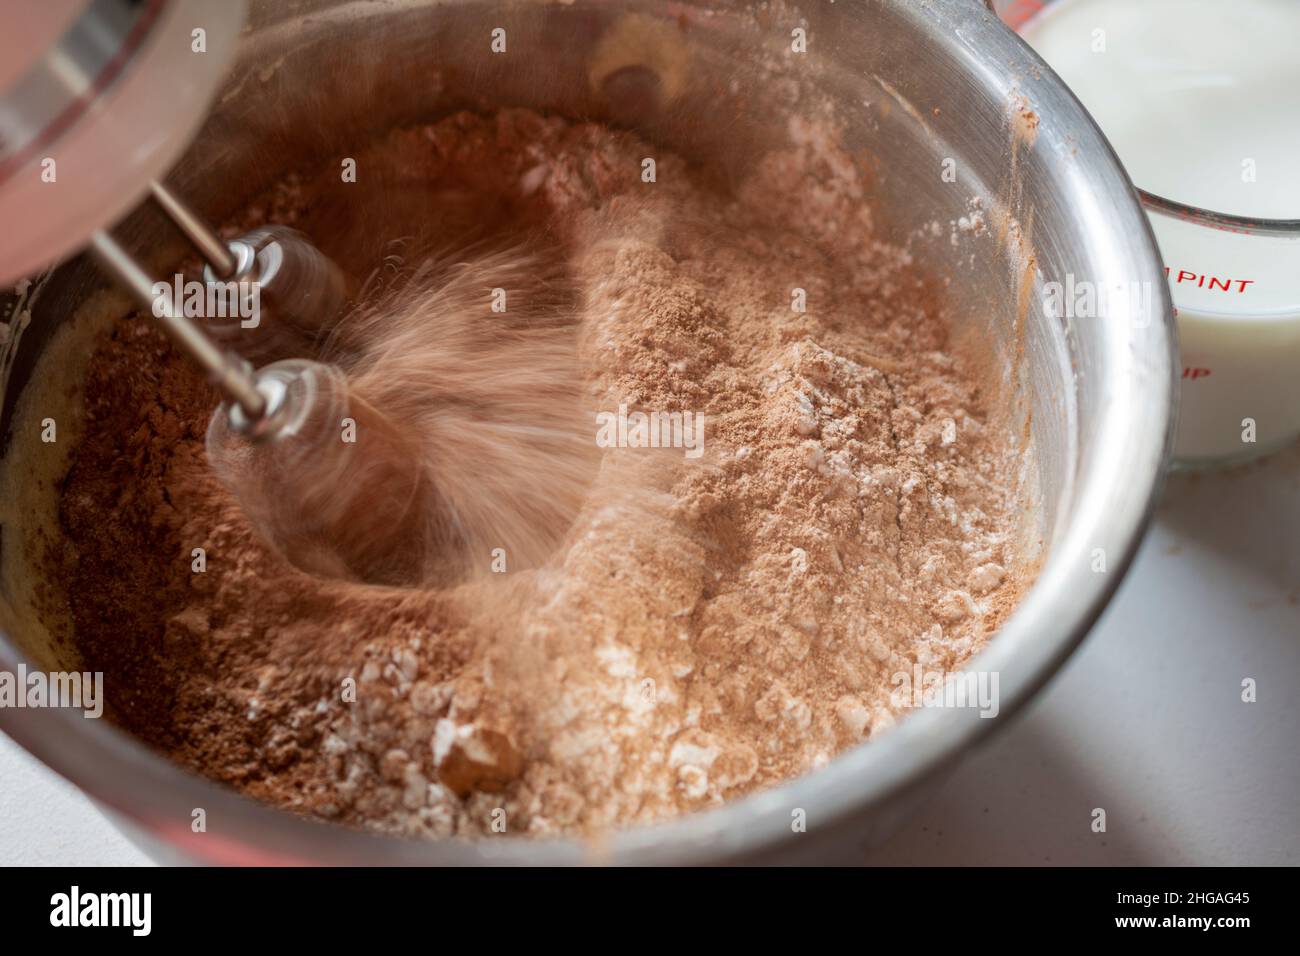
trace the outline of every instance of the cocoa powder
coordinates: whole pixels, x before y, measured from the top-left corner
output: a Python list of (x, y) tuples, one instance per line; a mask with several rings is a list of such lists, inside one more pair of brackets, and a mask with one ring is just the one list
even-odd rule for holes
[[(380, 185), (359, 205), (330, 171), (293, 178), (247, 213), (240, 227), (271, 216), (304, 229), (336, 258), (377, 264), (371, 290), (411, 266), (384, 262), (394, 236), (412, 237), (399, 250), (539, 234), (559, 249), (577, 295), (573, 320), (588, 411), (628, 408), (703, 414), (706, 454), (694, 462), (675, 449), (603, 448), (581, 508), (549, 559), (531, 568), (472, 575), (431, 587), (399, 589), (322, 579), (299, 571), (264, 542), (204, 460), (203, 433), (218, 397), (145, 318), (125, 316), (96, 344), (85, 387), (85, 428), (62, 488), (61, 534), (45, 557), (71, 611), (73, 641), (90, 670), (104, 670), (111, 719), (182, 764), (263, 800), (325, 819), (420, 836), (508, 832), (545, 836), (647, 822), (733, 798), (820, 766), (842, 749), (887, 730), (899, 715), (889, 678), (914, 666), (953, 671), (984, 645), (1026, 586), (1032, 569), (1016, 549), (1019, 445), (998, 416), (979, 363), (951, 347), (940, 293), (903, 252), (873, 238), (865, 175), (829, 129), (801, 122), (732, 194), (717, 192), (684, 163), (624, 133), (516, 110), (485, 116), (459, 114), (428, 127), (395, 132), (362, 155)], [(657, 156), (656, 182), (641, 181), (642, 157)]]

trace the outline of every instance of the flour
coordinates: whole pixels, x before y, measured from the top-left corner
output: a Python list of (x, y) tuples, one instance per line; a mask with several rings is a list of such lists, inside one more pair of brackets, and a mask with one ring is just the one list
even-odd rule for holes
[[(480, 567), (419, 588), (382, 588), (306, 575), (268, 547), (206, 465), (201, 436), (216, 396), (142, 319), (124, 319), (98, 341), (85, 384), (87, 421), (64, 483), (60, 541), (46, 549), (51, 581), (67, 581), (74, 640), (89, 668), (108, 673), (109, 716), (185, 765), (268, 802), (326, 819), (418, 836), (590, 833), (708, 807), (809, 771), (895, 723), (891, 674), (957, 669), (993, 635), (1032, 574), (1017, 551), (1019, 447), (994, 408), (993, 375), (951, 346), (940, 292), (903, 251), (873, 239), (866, 176), (829, 127), (804, 122), (729, 195), (712, 188), (680, 159), (605, 127), (508, 110), (485, 118), (466, 114), (388, 136), (361, 159), (382, 187), (359, 213), (339, 199), (336, 173), (305, 174), (260, 205), (307, 232), (343, 261), (372, 262), (380, 286), (410, 273), (434, 230), (467, 261), (484, 242), (544, 238), (561, 253), (592, 459), (581, 496), (523, 564), (490, 571), (491, 553), (466, 552)], [(668, 449), (597, 444), (597, 414), (699, 414), (708, 425), (699, 457)], [(358, 346), (380, 355), (385, 329), (371, 321)], [(656, 182), (639, 178), (644, 156), (657, 155)], [(191, 574), (188, 554), (203, 547), (207, 572)], [(399, 265), (385, 259), (397, 235), (406, 236)], [(365, 374), (380, 383), (384, 363), (371, 361)], [(983, 229), (976, 209), (964, 229)]]

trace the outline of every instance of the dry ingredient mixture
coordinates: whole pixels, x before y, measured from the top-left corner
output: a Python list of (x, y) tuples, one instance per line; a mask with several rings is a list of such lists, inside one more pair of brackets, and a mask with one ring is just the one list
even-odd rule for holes
[[(703, 412), (706, 454), (693, 461), (677, 450), (601, 449), (586, 501), (554, 555), (540, 567), (472, 576), (437, 589), (389, 589), (315, 578), (293, 568), (262, 541), (206, 465), (202, 436), (217, 396), (146, 318), (125, 316), (98, 340), (84, 387), (85, 424), (61, 490), (60, 536), (46, 544), (47, 579), (61, 582), (73, 641), (87, 669), (105, 671), (110, 717), (184, 765), (271, 803), (329, 820), (422, 836), (490, 834), (503, 809), (508, 833), (548, 836), (646, 822), (718, 803), (807, 771), (894, 723), (892, 674), (959, 668), (996, 630), (1025, 587), (1029, 566), (1018, 554), (1018, 448), (996, 415), (984, 373), (951, 345), (938, 294), (901, 251), (873, 240), (865, 175), (827, 132), (796, 121), (789, 146), (769, 154), (735, 189), (723, 190), (630, 134), (515, 110), (487, 116), (460, 114), (423, 128), (395, 131), (359, 158), (359, 183), (340, 187), (336, 168), (293, 178), (245, 216), (300, 226), (341, 261), (380, 257), (366, 237), (429, 234), (475, 239), (525, 229), (559, 251), (579, 292), (574, 325), (589, 408)], [(657, 158), (655, 182), (642, 181), (644, 157)], [(204, 549), (206, 570), (194, 572), (194, 548)]]

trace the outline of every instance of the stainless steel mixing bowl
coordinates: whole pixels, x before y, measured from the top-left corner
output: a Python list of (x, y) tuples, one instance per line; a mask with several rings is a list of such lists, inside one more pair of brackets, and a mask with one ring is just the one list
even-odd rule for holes
[[(551, 863), (603, 860), (622, 863), (795, 859), (882, 839), (946, 770), (1036, 693), (1088, 631), (1123, 576), (1151, 510), (1166, 459), (1176, 367), (1170, 304), (1157, 251), (1131, 184), (1098, 129), (1051, 71), (978, 0), (849, 0), (809, 3), (803, 13), (779, 5), (595, 0), (431, 0), (327, 2), (255, 3), (240, 61), (203, 132), (171, 179), (214, 219), (230, 213), (304, 159), (348, 156), (372, 132), (466, 108), (511, 104), (622, 123), (731, 179), (789, 134), (791, 117), (807, 115), (812, 87), (833, 100), (848, 143), (873, 169), (877, 187), (869, 200), (884, 239), (909, 244), (922, 267), (947, 280), (948, 303), (960, 330), (986, 341), (1007, 371), (1006, 391), (1028, 429), (1041, 496), (1042, 569), (1037, 582), (999, 634), (969, 668), (999, 672), (1001, 713), (990, 721), (967, 709), (919, 709), (887, 733), (778, 788), (658, 826), (622, 831), (597, 849), (575, 842), (532, 842), (507, 835), (475, 843), (402, 841), (312, 822), (257, 804), (178, 768), (109, 725), (63, 710), (0, 710), (2, 730), (93, 797), (154, 848), (182, 858), (232, 862)], [(26, 329), (4, 345), (2, 430), (54, 325), (103, 280), (86, 263), (76, 260), (54, 273)], [(1150, 315), (1114, 309), (1104, 318), (1059, 318), (1042, 307), (1042, 284), (1072, 278), (1101, 284), (1126, 283), (1152, 290)], [(142, 211), (118, 232), (130, 249), (169, 249), (171, 234), (155, 214)], [(981, 196), (990, 230), (951, 241), (948, 224), (968, 214), (970, 197)], [(21, 633), (0, 640), (0, 667), (32, 656)], [(29, 561), (5, 533), (2, 561)], [(507, 29), (507, 53), (491, 53), (491, 30)], [(207, 833), (191, 833), (191, 810), (206, 809)], [(806, 29), (808, 53), (790, 53), (795, 27)], [(806, 833), (791, 826), (795, 808), (806, 813)]]

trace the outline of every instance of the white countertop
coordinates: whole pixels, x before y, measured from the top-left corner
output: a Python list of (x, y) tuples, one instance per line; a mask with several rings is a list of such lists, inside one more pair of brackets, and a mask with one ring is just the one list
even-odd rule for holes
[[(883, 847), (852, 858), (871, 863), (1300, 864), (1300, 574), (1300, 447), (1258, 465), (1225, 473), (1171, 477), (1157, 520), (1119, 594), (1087, 641), (1030, 709), (969, 758), (920, 813)], [(78, 792), (0, 735), (0, 864), (147, 864), (148, 860)], [(1258, 702), (1241, 702), (1241, 682), (1249, 676), (1258, 682)], [(1091, 832), (1092, 809), (1107, 809), (1107, 833)]]

